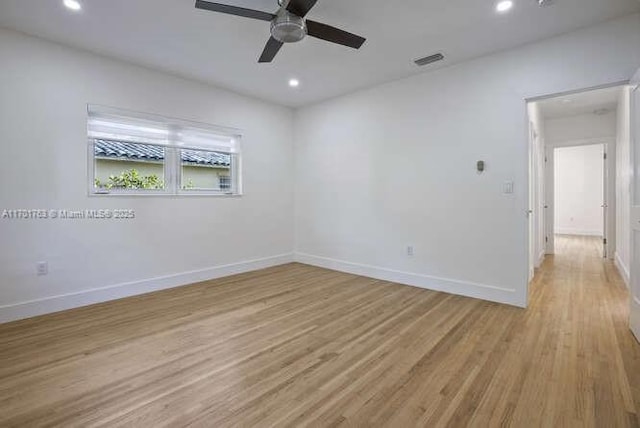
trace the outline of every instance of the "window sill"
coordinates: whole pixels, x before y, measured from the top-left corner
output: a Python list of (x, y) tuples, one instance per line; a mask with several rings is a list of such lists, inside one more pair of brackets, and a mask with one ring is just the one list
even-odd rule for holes
[(171, 198), (209, 197), (224, 198), (235, 198), (242, 197), (243, 193), (231, 193), (209, 192), (200, 192), (188, 193), (184, 192), (178, 193), (147, 193), (143, 192), (137, 193), (130, 193), (112, 192), (102, 193), (90, 192), (88, 196), (91, 197), (133, 197), (135, 198), (140, 197), (148, 198), (148, 197)]

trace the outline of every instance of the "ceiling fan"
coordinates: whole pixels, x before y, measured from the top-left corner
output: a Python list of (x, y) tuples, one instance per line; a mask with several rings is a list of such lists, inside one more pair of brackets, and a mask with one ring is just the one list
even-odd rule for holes
[(267, 63), (272, 61), (284, 43), (293, 43), (298, 42), (308, 35), (327, 41), (357, 49), (361, 47), (366, 39), (356, 35), (325, 24), (310, 20), (303, 19), (318, 0), (278, 0), (279, 9), (275, 14), (202, 0), (196, 0), (196, 8), (210, 11), (223, 13), (271, 22), (271, 36), (266, 45), (258, 62)]

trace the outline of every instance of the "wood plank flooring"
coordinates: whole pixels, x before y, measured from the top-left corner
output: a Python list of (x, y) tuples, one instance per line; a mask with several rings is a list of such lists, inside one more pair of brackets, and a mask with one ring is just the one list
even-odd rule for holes
[(0, 325), (0, 427), (60, 426), (159, 427), (291, 426), (490, 427), (497, 426), (530, 427), (640, 427), (640, 346), (627, 330), (627, 293), (614, 266), (600, 258), (597, 239), (559, 236), (557, 256), (547, 258), (531, 286), (531, 306), (526, 310), (294, 264), (7, 324)]

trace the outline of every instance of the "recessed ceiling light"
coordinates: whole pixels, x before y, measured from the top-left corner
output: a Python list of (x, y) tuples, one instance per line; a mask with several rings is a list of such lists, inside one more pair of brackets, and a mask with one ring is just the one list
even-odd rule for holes
[(500, 1), (496, 6), (496, 11), (499, 13), (504, 13), (510, 10), (513, 6), (513, 1), (509, 0), (503, 0), (505, 1)]
[(63, 0), (63, 4), (69, 9), (74, 10), (72, 11), (77, 11), (81, 10), (81, 4), (76, 0)]
[(298, 87), (300, 83), (298, 79), (295, 79), (293, 78), (289, 80), (289, 86), (293, 88)]
[(563, 99), (562, 102), (566, 104), (572, 103), (572, 100), (567, 98), (568, 99)]

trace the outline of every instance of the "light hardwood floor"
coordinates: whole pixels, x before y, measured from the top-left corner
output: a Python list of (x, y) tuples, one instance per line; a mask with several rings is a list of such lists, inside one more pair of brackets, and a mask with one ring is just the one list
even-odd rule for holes
[(640, 426), (640, 348), (627, 329), (627, 293), (613, 265), (600, 259), (597, 239), (558, 237), (558, 255), (548, 258), (532, 284), (530, 308), (526, 310), (295, 264), (7, 324), (0, 325), (0, 427), (61, 426), (204, 426), (414, 426), (613, 427)]

